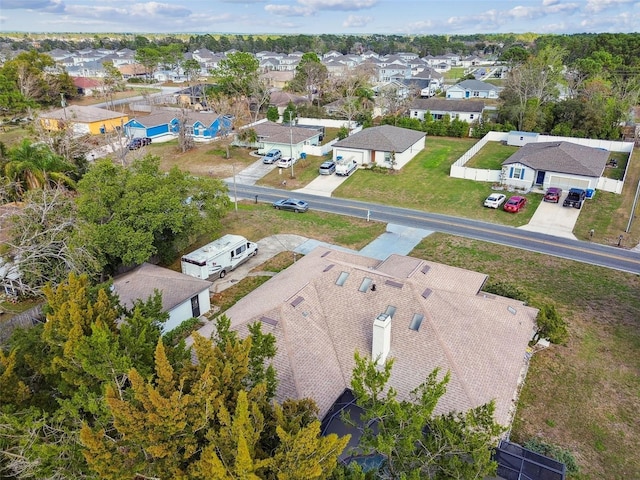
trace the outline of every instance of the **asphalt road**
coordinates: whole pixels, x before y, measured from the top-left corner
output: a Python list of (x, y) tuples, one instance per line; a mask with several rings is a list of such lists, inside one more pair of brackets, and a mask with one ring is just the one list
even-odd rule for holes
[[(326, 212), (390, 223), (440, 232), (518, 248), (636, 274), (640, 274), (640, 253), (631, 250), (553, 236), (485, 222), (409, 209), (351, 200), (319, 196), (264, 187), (237, 184), (235, 188), (239, 198), (254, 200), (257, 194), (259, 202), (272, 202), (280, 198), (294, 196), (309, 203), (311, 209)], [(228, 183), (231, 197), (234, 198), (234, 187), (232, 183)]]

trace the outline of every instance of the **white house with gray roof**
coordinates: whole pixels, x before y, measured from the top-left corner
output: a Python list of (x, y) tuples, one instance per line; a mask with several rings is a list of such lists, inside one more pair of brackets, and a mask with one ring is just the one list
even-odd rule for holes
[(610, 151), (600, 148), (595, 148), (564, 141), (527, 143), (502, 163), (502, 174), (505, 184), (514, 187), (527, 189), (539, 184), (543, 188), (558, 187), (566, 190), (570, 188), (597, 189), (599, 178), (603, 175), (609, 156)]
[(374, 164), (399, 170), (425, 148), (425, 133), (419, 131), (388, 125), (381, 126), (364, 129), (334, 144), (333, 149), (333, 157), (335, 161), (340, 157), (346, 160), (354, 160), (360, 165)]
[(468, 79), (450, 87), (446, 91), (446, 97), (449, 99), (480, 99), (484, 98), (491, 99), (497, 99), (499, 96), (499, 88), (492, 84), (476, 80)]
[(410, 118), (415, 118), (423, 121), (428, 112), (434, 120), (441, 120), (445, 115), (449, 115), (450, 119), (458, 119), (470, 123), (478, 121), (482, 118), (482, 114), (485, 109), (485, 103), (482, 101), (450, 100), (438, 98), (421, 98), (414, 99), (409, 108)]
[(114, 291), (118, 296), (122, 305), (131, 310), (137, 300), (145, 301), (154, 295), (157, 290), (162, 294), (162, 309), (169, 314), (169, 318), (163, 326), (163, 331), (168, 332), (179, 326), (184, 321), (191, 318), (198, 318), (206, 313), (211, 309), (209, 289), (213, 283), (148, 263), (143, 264), (128, 272), (115, 278), (113, 282)]
[[(226, 312), (232, 328), (244, 337), (250, 324), (260, 322), (264, 333), (274, 334), (278, 349), (274, 361), (278, 381), (277, 400), (312, 398), (317, 404), (321, 419), (350, 384), (356, 351), (369, 358), (395, 359), (389, 385), (397, 391), (399, 400), (409, 400), (411, 391), (420, 385), (435, 368), (439, 368), (439, 378), (449, 371), (450, 380), (445, 394), (437, 404), (436, 414), (467, 410), (495, 400), (495, 418), (501, 425), (508, 425), (512, 417), (518, 389), (526, 371), (528, 342), (533, 335), (537, 310), (519, 301), (481, 292), (488, 277), (484, 274), (401, 255), (391, 255), (385, 261), (322, 247), (318, 247), (239, 301)], [(201, 333), (208, 336), (206, 326)]]

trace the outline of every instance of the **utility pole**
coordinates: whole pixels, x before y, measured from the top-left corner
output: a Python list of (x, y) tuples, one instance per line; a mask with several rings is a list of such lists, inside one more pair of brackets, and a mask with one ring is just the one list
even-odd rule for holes
[[(233, 178), (234, 196), (234, 200), (235, 210), (237, 213), (238, 209), (237, 194), (236, 182), (235, 163), (232, 163), (233, 173)], [(256, 197), (256, 204), (257, 202), (257, 195)]]
[(294, 167), (293, 169), (294, 163), (293, 149), (292, 142), (292, 116), (293, 112), (290, 110), (288, 111), (289, 115), (290, 136), (290, 148), (291, 168), (291, 178), (294, 178)]

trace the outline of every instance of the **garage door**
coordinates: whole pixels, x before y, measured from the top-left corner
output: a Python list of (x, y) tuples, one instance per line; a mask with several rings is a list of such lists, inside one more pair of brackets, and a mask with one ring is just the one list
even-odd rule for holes
[(549, 186), (554, 187), (558, 187), (567, 190), (571, 188), (580, 188), (585, 189), (590, 188), (590, 184), (589, 180), (584, 179), (580, 179), (572, 177), (566, 177), (554, 175), (551, 175), (549, 181)]
[(364, 164), (365, 152), (360, 150), (335, 149), (336, 157), (340, 156), (344, 159), (352, 159), (356, 161), (360, 165)]

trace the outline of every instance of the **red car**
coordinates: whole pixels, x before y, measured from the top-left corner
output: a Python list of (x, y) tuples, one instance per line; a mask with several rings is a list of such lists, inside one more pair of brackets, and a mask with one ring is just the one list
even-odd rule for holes
[(508, 212), (515, 213), (519, 212), (526, 204), (526, 198), (519, 196), (512, 196), (504, 205), (503, 209)]
[(543, 199), (545, 202), (549, 202), (558, 203), (562, 195), (562, 190), (561, 188), (553, 187), (549, 187)]

